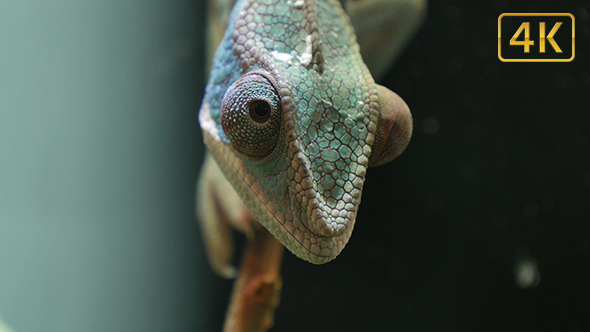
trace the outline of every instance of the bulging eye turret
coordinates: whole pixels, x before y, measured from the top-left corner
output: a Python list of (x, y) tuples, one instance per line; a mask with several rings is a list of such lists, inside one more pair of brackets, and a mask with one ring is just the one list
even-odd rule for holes
[(280, 97), (273, 83), (262, 73), (252, 72), (243, 76), (230, 86), (224, 95), (221, 107), (221, 124), (224, 132), (235, 149), (245, 156), (256, 159), (261, 159), (267, 156), (273, 151), (277, 144), (281, 130), (282, 114), (280, 103)]
[(383, 86), (377, 85), (379, 97), (380, 112), (377, 124), (377, 128), (371, 154), (369, 160), (369, 167), (382, 165), (391, 161), (397, 157), (404, 151), (408, 144), (412, 135), (413, 123), (410, 111), (404, 100), (392, 91)]

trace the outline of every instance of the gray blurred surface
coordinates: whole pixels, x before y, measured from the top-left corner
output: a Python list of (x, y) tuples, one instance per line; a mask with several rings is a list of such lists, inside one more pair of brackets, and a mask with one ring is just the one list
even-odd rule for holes
[(109, 1), (62, 0), (46, 1), (0, 1), (0, 316), (17, 332), (50, 331), (194, 331), (203, 321), (201, 269), (207, 268), (194, 218), (194, 185), (201, 152), (197, 121), (197, 113), (203, 88), (202, 63), (203, 4), (181, 0)]

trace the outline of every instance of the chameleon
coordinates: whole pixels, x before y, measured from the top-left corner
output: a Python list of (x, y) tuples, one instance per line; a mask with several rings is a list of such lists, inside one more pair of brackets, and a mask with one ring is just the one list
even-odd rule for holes
[[(201, 223), (210, 264), (215, 272), (227, 278), (235, 276), (236, 270), (231, 264), (233, 249), (230, 229), (234, 228), (252, 238), (254, 224), (250, 221), (255, 219), (293, 254), (313, 264), (324, 264), (337, 257), (349, 240), (355, 224), (367, 168), (386, 164), (400, 155), (409, 143), (412, 133), (412, 117), (408, 107), (401, 97), (373, 80), (389, 68), (392, 61), (416, 30), (424, 16), (426, 5), (424, 0), (351, 0), (342, 4), (335, 0), (237, 0), (230, 13), (231, 1), (221, 0), (209, 6), (210, 25), (218, 28), (210, 36), (211, 44), (219, 44), (210, 62), (211, 69), (198, 119), (208, 149), (197, 186), (197, 214)], [(217, 31), (226, 26), (224, 35)]]

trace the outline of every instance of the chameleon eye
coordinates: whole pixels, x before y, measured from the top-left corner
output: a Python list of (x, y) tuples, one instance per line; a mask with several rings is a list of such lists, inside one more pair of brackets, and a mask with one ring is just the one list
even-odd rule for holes
[(268, 156), (276, 147), (280, 133), (282, 113), (279, 96), (273, 84), (263, 74), (255, 72), (244, 75), (228, 88), (223, 98), (221, 106), (221, 121), (222, 129), (234, 148), (245, 156), (259, 159)]
[(392, 91), (382, 86), (377, 85), (377, 89), (379, 96), (379, 101), (380, 109), (375, 136), (369, 161), (369, 167), (378, 166), (390, 162), (402, 153), (408, 144), (412, 135), (413, 124), (412, 117), (408, 107), (401, 97), (400, 97)]
[(255, 100), (250, 103), (249, 110), (249, 114), (253, 121), (259, 123), (263, 123), (270, 119), (271, 113), (271, 107), (266, 101), (262, 100)]

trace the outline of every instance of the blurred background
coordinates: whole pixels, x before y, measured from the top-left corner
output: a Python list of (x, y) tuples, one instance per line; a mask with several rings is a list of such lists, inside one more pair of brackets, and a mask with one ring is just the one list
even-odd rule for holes
[(35, 331), (76, 332), (109, 331), (199, 331), (204, 319), (206, 284), (208, 269), (194, 218), (194, 188), (202, 151), (197, 115), (204, 87), (203, 68), (204, 2), (161, 0), (130, 1), (126, 0), (96, 1), (63, 0), (41, 1), (0, 1), (0, 317), (17, 332)]
[[(274, 331), (590, 331), (590, 3), (586, 1), (440, 1), (430, 1), (426, 23), (382, 83), (404, 98), (414, 114), (415, 133), (407, 151), (395, 163), (369, 170), (353, 237), (338, 259), (326, 265), (314, 266), (286, 253), (283, 268), (284, 287)], [(45, 1), (0, 1), (0, 316), (15, 332), (172, 331), (220, 331), (232, 284), (211, 274), (194, 217), (194, 188), (203, 150), (197, 117), (204, 86), (204, 2), (175, 0)], [(507, 12), (572, 13), (576, 19), (576, 59), (570, 63), (502, 63), (497, 58), (497, 16)]]

